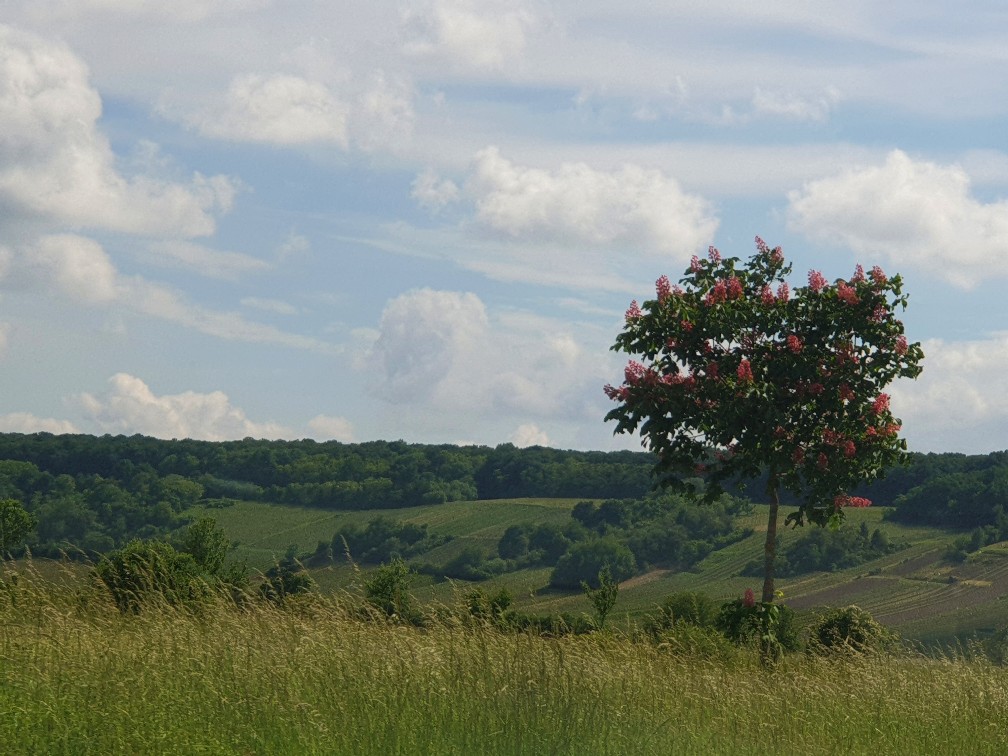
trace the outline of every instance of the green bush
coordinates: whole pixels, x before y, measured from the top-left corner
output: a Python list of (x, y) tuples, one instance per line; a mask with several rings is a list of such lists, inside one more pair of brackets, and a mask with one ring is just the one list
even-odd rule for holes
[(724, 603), (721, 607), (715, 620), (715, 626), (730, 640), (739, 645), (758, 645), (772, 655), (778, 652), (791, 652), (799, 650), (801, 646), (794, 609), (782, 604), (764, 604), (760, 602), (747, 603), (742, 598)]
[(557, 562), (550, 579), (550, 586), (561, 588), (579, 588), (583, 582), (587, 582), (593, 589), (599, 586), (599, 571), (608, 566), (613, 581), (620, 582), (634, 575), (637, 570), (637, 564), (633, 554), (627, 546), (611, 536), (607, 536), (573, 544), (564, 556)]
[(165, 541), (146, 541), (135, 539), (126, 544), (123, 548), (105, 555), (94, 569), (96, 573), (108, 588), (118, 608), (124, 612), (137, 612), (147, 603), (163, 601), (176, 606), (193, 606), (208, 598), (210, 591), (209, 585), (203, 578), (197, 562), (191, 554), (179, 552)]
[(861, 654), (881, 651), (895, 639), (894, 634), (875, 620), (868, 611), (854, 605), (833, 610), (821, 616), (811, 629), (809, 643), (809, 652), (821, 654), (852, 653)]
[(264, 573), (264, 578), (259, 587), (259, 593), (263, 598), (276, 604), (283, 604), (291, 597), (307, 593), (315, 586), (314, 581), (301, 563), (294, 559), (287, 558), (276, 564)]
[(691, 591), (682, 591), (669, 596), (658, 606), (656, 611), (645, 620), (645, 629), (652, 634), (657, 634), (674, 628), (679, 625), (687, 625), (705, 628), (714, 628), (718, 612), (717, 606), (711, 598), (703, 593)]
[(414, 608), (412, 598), (408, 590), (413, 572), (402, 559), (397, 558), (379, 566), (365, 584), (365, 595), (368, 603), (389, 617), (413, 621), (417, 614)]

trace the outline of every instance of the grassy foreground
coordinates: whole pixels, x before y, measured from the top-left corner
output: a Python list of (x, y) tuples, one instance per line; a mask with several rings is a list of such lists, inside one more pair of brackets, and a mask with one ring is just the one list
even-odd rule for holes
[(120, 614), (98, 586), (77, 580), (60, 585), (7, 573), (0, 594), (0, 748), (3, 753), (647, 754), (1000, 753), (1008, 752), (1008, 670), (985, 662), (894, 656), (830, 661), (795, 655), (768, 673), (751, 651), (670, 640), (662, 645), (626, 634), (549, 638), (472, 627), (448, 618), (421, 629), (365, 619), (352, 597), (321, 597), (281, 609), (257, 602), (240, 612), (222, 598), (197, 614), (162, 607), (133, 616)]

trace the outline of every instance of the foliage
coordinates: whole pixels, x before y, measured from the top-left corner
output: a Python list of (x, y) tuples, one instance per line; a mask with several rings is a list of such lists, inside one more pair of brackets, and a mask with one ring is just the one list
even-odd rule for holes
[(637, 570), (636, 560), (628, 547), (612, 536), (604, 536), (574, 544), (558, 562), (550, 576), (550, 586), (558, 588), (577, 588), (586, 582), (593, 588), (599, 587), (599, 574), (604, 568), (608, 568), (611, 578), (620, 583), (635, 574)]
[(387, 517), (379, 516), (371, 519), (363, 529), (358, 526), (350, 525), (343, 527), (334, 534), (331, 543), (331, 553), (335, 555), (347, 552), (357, 562), (368, 564), (376, 564), (396, 558), (407, 558), (424, 553), (450, 540), (450, 537), (440, 537), (429, 534), (427, 524), (418, 525), (408, 522), (397, 522)]
[(412, 575), (412, 571), (401, 558), (394, 558), (389, 563), (380, 565), (365, 583), (365, 597), (370, 604), (388, 616), (410, 621), (415, 618), (416, 612), (409, 590)]
[(185, 531), (181, 540), (182, 550), (192, 555), (198, 566), (205, 573), (211, 575), (220, 575), (223, 570), (230, 544), (223, 530), (218, 527), (214, 518), (204, 516), (196, 519)]
[(759, 647), (763, 661), (776, 661), (783, 653), (797, 651), (801, 646), (794, 610), (784, 604), (756, 601), (752, 590), (747, 590), (743, 598), (727, 602), (722, 605), (715, 620), (715, 626), (727, 637), (739, 645), (751, 645)]
[[(775, 573), (780, 576), (794, 576), (816, 571), (832, 571), (856, 566), (904, 548), (905, 544), (892, 542), (883, 530), (876, 528), (870, 531), (866, 523), (862, 522), (858, 529), (842, 528), (833, 529), (829, 528), (811, 530), (792, 542), (777, 558)], [(763, 565), (756, 561), (750, 561), (741, 573), (748, 576), (759, 576), (763, 574)]]
[(810, 630), (809, 650), (814, 653), (823, 654), (850, 653), (861, 654), (881, 651), (894, 640), (893, 634), (874, 619), (871, 614), (855, 605), (834, 610), (820, 617)]
[(315, 585), (314, 581), (301, 563), (295, 559), (284, 558), (264, 573), (263, 580), (259, 587), (259, 593), (265, 599), (277, 604), (282, 604), (292, 597), (310, 592)]
[(2, 499), (0, 503), (0, 560), (5, 559), (15, 548), (21, 544), (38, 525), (37, 517), (26, 511), (20, 501), (13, 499)]
[(922, 353), (919, 344), (909, 344), (894, 311), (907, 305), (900, 276), (888, 277), (877, 267), (867, 277), (859, 266), (850, 280), (828, 283), (819, 271), (809, 272), (808, 285), (791, 291), (785, 277), (792, 271), (779, 248), (771, 249), (757, 237), (757, 252), (745, 265), (710, 248), (707, 261), (695, 257), (677, 287), (663, 276), (656, 283), (657, 297), (639, 306), (633, 301), (613, 349), (632, 355), (620, 387), (606, 386), (606, 394), (619, 405), (607, 414), (619, 433), (639, 431), (646, 446), (659, 458), (655, 469), (661, 483), (692, 492), (696, 490), (684, 478), (702, 473), (706, 500), (715, 501), (726, 481), (757, 478), (769, 470), (767, 492), (772, 504), (767, 538), (763, 603), (773, 600), (773, 567), (778, 491), (787, 489), (799, 497), (799, 506), (789, 522), (825, 524), (842, 516), (842, 507), (853, 502), (848, 492), (864, 481), (876, 479), (904, 457), (905, 443), (897, 437), (901, 422), (892, 416), (884, 387), (897, 377), (917, 377)]
[(209, 596), (208, 586), (200, 572), (199, 566), (191, 554), (177, 552), (168, 542), (154, 540), (146, 542), (135, 538), (122, 548), (105, 555), (95, 567), (95, 572), (107, 587), (115, 603), (121, 611), (136, 613), (145, 605), (162, 601), (174, 606), (188, 606), (198, 604)]
[(606, 618), (615, 605), (619, 590), (619, 582), (612, 579), (611, 570), (608, 564), (599, 571), (597, 578), (597, 588), (593, 588), (587, 581), (582, 581), (581, 588), (594, 609), (596, 624), (599, 629), (603, 629)]
[(681, 591), (668, 596), (646, 620), (645, 629), (654, 634), (672, 629), (680, 625), (688, 625), (704, 628), (714, 628), (718, 614), (718, 606), (707, 594), (695, 591)]

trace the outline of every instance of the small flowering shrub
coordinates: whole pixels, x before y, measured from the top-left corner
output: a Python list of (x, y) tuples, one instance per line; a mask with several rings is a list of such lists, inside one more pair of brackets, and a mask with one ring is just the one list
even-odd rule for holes
[(771, 504), (764, 555), (765, 570), (762, 604), (774, 601), (773, 573), (779, 490), (785, 489), (798, 495), (801, 505), (787, 520), (794, 525), (838, 523), (846, 506), (867, 506), (867, 500), (849, 496), (850, 489), (878, 477), (905, 456), (906, 444), (899, 437), (900, 421), (892, 415), (885, 387), (898, 377), (917, 377), (923, 355), (918, 343), (908, 343), (896, 311), (907, 306), (900, 276), (889, 277), (877, 266), (867, 276), (859, 265), (850, 279), (830, 283), (820, 271), (809, 272), (807, 286), (792, 289), (786, 279), (792, 270), (779, 247), (772, 249), (757, 237), (757, 253), (744, 263), (711, 247), (705, 260), (695, 255), (678, 286), (663, 276), (656, 281), (656, 298), (631, 304), (613, 349), (630, 354), (621, 385), (604, 387), (608, 397), (618, 404), (605, 418), (616, 423), (616, 433), (640, 432), (642, 443), (659, 457), (656, 470), (660, 483), (698, 494), (687, 480), (699, 475), (706, 501), (717, 500), (723, 482), (752, 479), (769, 472), (766, 494)]
[(730, 640), (740, 645), (758, 645), (767, 657), (778, 657), (781, 653), (796, 651), (801, 645), (795, 621), (795, 612), (789, 607), (768, 602), (758, 602), (753, 589), (747, 589), (743, 597), (723, 604), (720, 609), (715, 620), (715, 626)]

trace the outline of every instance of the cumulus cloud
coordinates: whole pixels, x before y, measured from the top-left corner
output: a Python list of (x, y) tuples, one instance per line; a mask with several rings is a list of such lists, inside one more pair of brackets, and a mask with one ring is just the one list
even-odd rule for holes
[(381, 71), (377, 71), (369, 79), (365, 88), (358, 94), (351, 112), (351, 131), (355, 145), (366, 151), (388, 148), (394, 151), (400, 150), (412, 137), (416, 117), (413, 106), (413, 91), (403, 81), (391, 80)]
[(292, 145), (319, 142), (333, 142), (345, 148), (348, 143), (347, 119), (348, 109), (324, 84), (293, 75), (277, 74), (267, 76), (244, 74), (233, 79), (221, 106), (192, 117), (191, 122), (205, 135), (219, 139)]
[(403, 19), (403, 28), (407, 39), (406, 50), (413, 55), (446, 61), (460, 69), (499, 70), (519, 57), (525, 48), (528, 34), (538, 25), (538, 17), (525, 3), (500, 0), (476, 3), (471, 0), (431, 0), (427, 2), (413, 4)]
[(318, 415), (308, 422), (308, 427), (311, 431), (314, 439), (321, 440), (334, 440), (346, 443), (355, 442), (355, 435), (352, 423), (344, 417)]
[(6, 26), (0, 26), (0, 120), (5, 126), (0, 132), (0, 201), (16, 209), (19, 214), (76, 226), (132, 233), (195, 236), (211, 234), (215, 227), (214, 214), (229, 210), (236, 190), (234, 184), (224, 176), (207, 177), (196, 174), (188, 185), (160, 180), (147, 174), (126, 178), (118, 172), (110, 145), (97, 123), (101, 113), (101, 99), (89, 82), (88, 68), (63, 44)]
[(278, 439), (294, 437), (293, 431), (274, 423), (260, 423), (250, 420), (241, 409), (233, 405), (226, 394), (220, 391), (201, 393), (189, 391), (173, 395), (156, 395), (143, 380), (125, 373), (118, 373), (109, 379), (109, 391), (99, 396), (85, 393), (76, 398), (80, 407), (103, 432), (118, 434), (141, 434), (164, 438), (187, 438), (216, 441), (249, 437)]
[(851, 169), (837, 176), (812, 181), (789, 195), (788, 225), (812, 238), (845, 246), (868, 258), (883, 254), (897, 264), (919, 266), (966, 289), (989, 277), (1008, 275), (1008, 258), (1003, 254), (1008, 245), (1008, 201), (983, 203), (970, 194), (970, 178), (961, 167), (911, 159), (905, 152), (891, 151), (883, 165)]
[(893, 412), (904, 420), (904, 429), (913, 449), (925, 451), (958, 451), (966, 453), (983, 453), (1008, 448), (1008, 438), (1003, 430), (1008, 426), (1008, 331), (983, 339), (955, 342), (933, 339), (921, 343), (925, 353), (924, 371), (916, 381), (896, 384), (891, 391)]
[(676, 181), (657, 170), (627, 164), (617, 171), (600, 171), (581, 163), (567, 163), (552, 171), (518, 165), (503, 157), (496, 147), (488, 147), (477, 154), (467, 190), (474, 199), (478, 219), (488, 227), (513, 237), (603, 245), (619, 241), (644, 245), (662, 253), (672, 252), (682, 254), (693, 251), (709, 243), (718, 225), (708, 201), (683, 192)]
[(0, 431), (11, 433), (31, 433), (46, 432), (56, 434), (80, 433), (80, 432), (71, 422), (50, 418), (41, 418), (29, 413), (21, 412), (0, 415)]
[(73, 300), (89, 304), (99, 304), (111, 302), (118, 296), (117, 285), (117, 272), (109, 257), (98, 243), (88, 238), (71, 234), (42, 236), (26, 256), (26, 265), (42, 285), (53, 283), (61, 294)]
[(532, 423), (527, 423), (519, 426), (512, 435), (510, 440), (516, 446), (522, 448), (534, 446), (548, 447), (550, 444), (547, 434), (536, 425)]
[(528, 424), (528, 418), (571, 418), (596, 417), (608, 365), (599, 360), (595, 348), (585, 349), (572, 332), (551, 320), (523, 313), (505, 313), (491, 319), (482, 301), (473, 294), (423, 289), (405, 293), (387, 304), (367, 358), (360, 363), (374, 392), (397, 408), (429, 419), (428, 423), (450, 423), (456, 435), (470, 434), (474, 423), (499, 422), (506, 418)]

